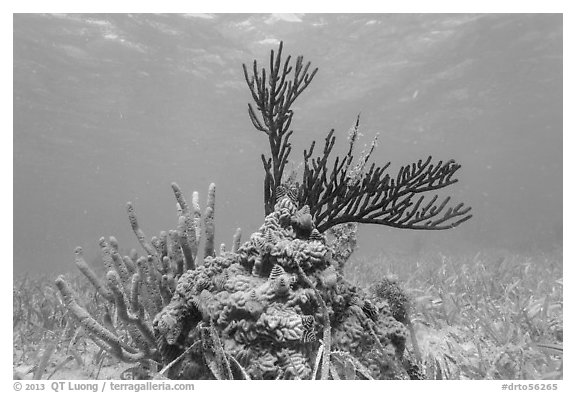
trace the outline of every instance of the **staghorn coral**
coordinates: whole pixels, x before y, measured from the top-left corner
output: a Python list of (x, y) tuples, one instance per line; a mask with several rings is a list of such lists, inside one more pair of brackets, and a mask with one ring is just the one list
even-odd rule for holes
[[(401, 365), (407, 336), (407, 328), (394, 318), (388, 307), (377, 309), (362, 290), (351, 285), (337, 272), (330, 248), (322, 236), (312, 227), (306, 239), (299, 225), (308, 226), (299, 219), (307, 213), (307, 208), (298, 209), (289, 195), (279, 189), (280, 198), (260, 228), (234, 252), (225, 252), (221, 255), (205, 257), (203, 264), (181, 275), (171, 301), (154, 319), (153, 328), (165, 364), (173, 361), (196, 341), (203, 326), (211, 325), (217, 333), (227, 356), (235, 359), (252, 379), (313, 379), (313, 365), (317, 355), (326, 359), (326, 365), (331, 364), (331, 350), (360, 360), (360, 364), (372, 378), (409, 378)], [(200, 378), (209, 373), (210, 366), (199, 361), (202, 352), (198, 349), (190, 352), (168, 375), (172, 378)]]

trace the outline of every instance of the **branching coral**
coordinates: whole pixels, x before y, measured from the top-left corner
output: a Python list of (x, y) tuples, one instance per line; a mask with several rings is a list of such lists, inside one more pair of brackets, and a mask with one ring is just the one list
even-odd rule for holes
[(461, 166), (453, 160), (431, 164), (432, 156), (401, 168), (394, 178), (385, 172), (390, 163), (378, 168), (374, 163), (366, 170), (365, 166), (373, 150), (373, 146), (361, 159), (357, 165), (353, 166), (354, 148), (357, 138), (359, 123), (359, 118), (351, 132), (353, 137), (349, 138), (349, 146), (347, 154), (343, 158), (337, 156), (332, 166), (328, 161), (335, 143), (334, 129), (328, 134), (322, 154), (311, 160), (315, 145), (314, 141), (309, 150), (304, 152), (305, 162), (300, 202), (312, 206), (311, 213), (320, 233), (335, 225), (349, 222), (378, 224), (405, 229), (447, 229), (452, 228), (471, 218), (470, 207), (466, 207), (461, 203), (453, 207), (447, 207), (451, 197), (439, 201), (437, 195), (426, 201), (424, 195), (414, 198), (420, 194), (444, 188), (458, 181), (452, 177)]
[[(335, 142), (334, 129), (327, 134), (323, 150), (318, 157), (313, 158), (315, 140), (304, 154), (304, 171), (301, 184), (294, 184), (299, 206), (307, 205), (318, 231), (323, 232), (335, 225), (352, 222), (377, 224), (406, 229), (450, 229), (471, 218), (470, 209), (461, 203), (449, 208), (450, 196), (440, 201), (437, 194), (427, 200), (423, 194), (450, 186), (457, 181), (453, 176), (461, 166), (453, 160), (432, 164), (432, 157), (401, 167), (396, 177), (386, 173), (390, 163), (380, 166), (372, 164), (368, 167), (368, 162), (376, 145), (376, 139), (354, 163), (354, 149), (359, 135), (359, 117), (350, 132), (348, 150), (345, 156), (335, 158), (333, 164), (329, 161)], [(291, 151), (289, 139), (293, 132), (289, 129), (293, 116), (291, 106), (304, 89), (308, 87), (318, 69), (309, 74), (310, 62), (303, 67), (303, 56), (297, 58), (293, 80), (288, 82), (292, 69), (289, 55), (282, 66), (282, 42), (276, 55), (271, 51), (268, 81), (266, 69), (259, 70), (254, 60), (252, 75), (248, 74), (247, 66), (243, 66), (245, 78), (262, 119), (258, 117), (253, 107), (249, 104), (249, 116), (255, 128), (267, 134), (270, 146), (271, 158), (262, 157), (265, 171), (264, 192), (266, 214), (270, 213), (277, 197), (276, 190), (282, 183), (284, 169)]]
[(291, 150), (289, 139), (293, 132), (289, 129), (294, 113), (291, 107), (294, 102), (310, 83), (318, 70), (317, 67), (309, 74), (310, 62), (304, 65), (303, 56), (298, 56), (295, 66), (291, 66), (291, 55), (282, 62), (282, 55), (283, 43), (280, 43), (277, 55), (271, 50), (268, 76), (264, 67), (259, 72), (257, 61), (253, 61), (252, 74), (250, 76), (247, 67), (243, 64), (244, 76), (261, 117), (260, 119), (252, 105), (248, 103), (248, 112), (253, 125), (258, 130), (268, 135), (271, 153), (271, 157), (267, 158), (262, 154), (262, 160), (266, 174), (264, 187), (265, 207), (266, 214), (271, 213), (277, 198), (276, 193), (277, 187), (281, 185), (282, 177), (287, 160)]

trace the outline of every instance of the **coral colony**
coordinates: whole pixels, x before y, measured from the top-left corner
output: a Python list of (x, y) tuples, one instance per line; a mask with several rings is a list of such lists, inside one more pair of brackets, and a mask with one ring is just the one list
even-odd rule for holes
[(410, 334), (409, 299), (395, 280), (384, 277), (376, 286), (364, 289), (352, 285), (342, 275), (344, 265), (355, 248), (357, 223), (370, 223), (408, 229), (434, 230), (452, 228), (471, 218), (470, 209), (460, 204), (448, 208), (450, 198), (439, 201), (437, 195), (425, 201), (424, 193), (446, 187), (456, 182), (452, 175), (461, 167), (453, 161), (431, 164), (431, 158), (401, 168), (396, 177), (386, 173), (387, 166), (367, 165), (376, 141), (355, 159), (354, 148), (358, 138), (359, 118), (350, 132), (347, 154), (329, 161), (335, 142), (334, 130), (328, 132), (321, 155), (313, 158), (315, 142), (304, 153), (304, 168), (301, 182), (296, 181), (296, 173), (284, 174), (291, 147), (292, 104), (309, 85), (317, 72), (299, 56), (294, 65), (290, 56), (282, 61), (282, 42), (276, 54), (271, 50), (269, 69), (259, 69), (255, 60), (251, 71), (244, 65), (244, 75), (256, 105), (248, 104), (248, 113), (254, 127), (268, 136), (271, 157), (263, 155), (265, 219), (261, 227), (242, 243), (240, 228), (235, 233), (229, 250), (223, 245), (215, 253), (215, 185), (211, 183), (204, 213), (200, 210), (198, 193), (194, 192), (189, 205), (177, 183), (172, 184), (179, 215), (176, 229), (148, 238), (139, 226), (132, 204), (127, 205), (129, 221), (144, 252), (140, 257), (134, 249), (128, 256), (120, 256), (118, 243), (113, 237), (100, 239), (102, 259), (107, 271), (105, 279), (99, 278), (84, 261), (81, 248), (76, 249), (76, 265), (108, 304), (106, 317), (100, 322), (90, 314), (61, 275), (56, 282), (69, 311), (99, 347), (123, 361), (139, 363), (143, 378), (203, 379), (414, 379), (422, 378), (417, 366), (418, 347), (413, 336), (414, 352), (405, 350)]

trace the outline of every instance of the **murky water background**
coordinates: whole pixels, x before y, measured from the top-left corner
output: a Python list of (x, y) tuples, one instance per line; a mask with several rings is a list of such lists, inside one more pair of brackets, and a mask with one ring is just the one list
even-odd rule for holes
[(235, 227), (242, 226), (245, 236), (259, 227), (263, 219), (261, 153), (267, 151), (267, 138), (252, 128), (246, 110), (251, 98), (240, 66), (257, 58), (263, 65), (271, 49), (284, 39), (286, 54), (301, 55), (321, 69), (310, 86), (296, 102), (292, 159), (297, 166), (313, 138), (321, 142), (331, 127), (337, 129), (339, 147), (344, 149), (346, 133), (360, 111), (365, 144), (379, 131), (381, 140), (373, 159), (378, 162), (393, 161), (392, 169), (430, 155), (436, 160), (455, 159), (464, 166), (458, 173), (459, 182), (446, 192), (473, 207), (474, 219), (451, 231), (406, 231), (370, 226), (361, 227), (359, 256), (370, 257), (389, 251), (410, 252), (419, 248), (447, 252), (498, 248), (518, 252), (538, 252), (561, 244), (562, 218), (562, 15), (319, 15), (218, 15), (15, 15), (14, 20), (14, 272), (62, 272), (73, 268), (73, 247), (83, 246), (88, 260), (98, 257), (98, 237), (115, 235), (123, 248), (138, 247), (125, 212), (125, 201), (133, 201), (142, 227), (149, 236), (176, 226), (175, 200), (169, 185), (175, 180), (188, 196), (197, 189), (204, 201), (209, 182), (217, 183), (216, 229), (218, 243), (230, 243)]

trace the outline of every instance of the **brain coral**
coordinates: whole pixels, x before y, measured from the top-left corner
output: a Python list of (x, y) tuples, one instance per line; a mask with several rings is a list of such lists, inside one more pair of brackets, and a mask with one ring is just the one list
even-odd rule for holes
[[(323, 306), (327, 309), (332, 337), (331, 350), (335, 353), (347, 353), (358, 359), (374, 379), (408, 378), (401, 366), (407, 334), (405, 326), (393, 316), (390, 307), (375, 307), (361, 289), (350, 284), (339, 274), (325, 237), (312, 226), (308, 205), (299, 209), (290, 193), (280, 194), (273, 212), (265, 217), (263, 226), (234, 252), (225, 252), (220, 255), (205, 258), (204, 263), (184, 273), (179, 280), (171, 302), (154, 318), (153, 329), (165, 364), (171, 362), (199, 339), (201, 326), (211, 325), (217, 333), (224, 351), (235, 359), (252, 379), (311, 379), (325, 324)], [(170, 378), (205, 378), (211, 365), (203, 362), (200, 353), (192, 350), (171, 371)]]

